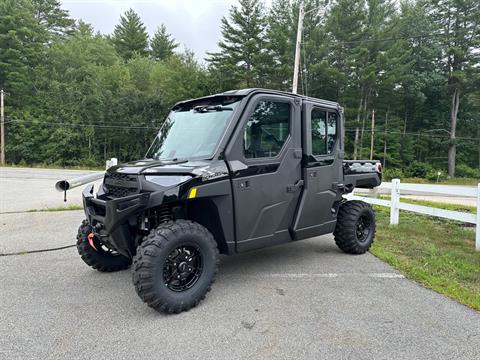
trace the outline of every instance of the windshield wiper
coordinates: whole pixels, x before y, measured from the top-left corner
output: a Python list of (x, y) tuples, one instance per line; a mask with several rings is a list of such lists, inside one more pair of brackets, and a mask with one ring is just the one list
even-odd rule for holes
[(171, 159), (158, 159), (162, 162), (168, 162), (168, 164), (174, 164), (185, 163), (189, 161), (190, 160), (184, 159), (180, 159), (180, 160), (177, 158), (173, 158)]
[(210, 106), (200, 105), (202, 106), (197, 106), (192, 109), (196, 112), (220, 111), (233, 111), (233, 108), (219, 105), (208, 105)]

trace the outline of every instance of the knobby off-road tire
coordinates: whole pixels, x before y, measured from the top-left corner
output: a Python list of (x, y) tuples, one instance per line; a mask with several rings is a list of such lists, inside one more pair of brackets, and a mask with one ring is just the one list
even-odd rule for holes
[(340, 249), (346, 253), (353, 254), (363, 254), (368, 251), (374, 240), (375, 234), (375, 214), (372, 208), (369, 204), (362, 201), (347, 201), (342, 204), (338, 212), (336, 227), (334, 233), (335, 242)]
[(95, 236), (94, 243), (95, 249), (90, 244), (88, 238), (89, 234), (93, 233), (93, 229), (87, 220), (83, 220), (81, 225), (78, 230), (77, 239), (77, 250), (83, 261), (88, 265), (101, 272), (111, 272), (123, 270), (129, 267), (131, 263), (131, 259), (121, 255), (107, 248), (99, 242)]
[(217, 245), (211, 233), (205, 228), (199, 224), (188, 220), (178, 220), (165, 223), (152, 230), (139, 246), (133, 262), (132, 271), (133, 282), (138, 295), (147, 305), (160, 312), (167, 313), (178, 313), (188, 310), (196, 305), (205, 298), (206, 294), (211, 288), (218, 270), (219, 256)]

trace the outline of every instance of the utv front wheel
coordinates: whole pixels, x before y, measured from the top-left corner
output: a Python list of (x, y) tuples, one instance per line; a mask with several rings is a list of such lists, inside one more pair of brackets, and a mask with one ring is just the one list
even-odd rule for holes
[(351, 254), (363, 254), (369, 249), (374, 240), (375, 232), (375, 214), (372, 208), (369, 204), (362, 201), (347, 201), (342, 204), (339, 210), (336, 227), (334, 233), (335, 242), (340, 249), (345, 252)]
[(77, 239), (77, 250), (83, 261), (88, 265), (101, 272), (111, 272), (123, 270), (129, 267), (132, 260), (124, 256), (109, 248), (104, 244), (103, 244), (95, 233), (93, 228), (87, 220), (84, 220), (78, 230)]
[(214, 281), (218, 266), (218, 251), (215, 240), (210, 232), (200, 224), (185, 220), (176, 220), (178, 221), (161, 224), (149, 234), (139, 246), (132, 267), (133, 282), (137, 293), (142, 300), (157, 311), (167, 313), (179, 313), (195, 306), (203, 299)]

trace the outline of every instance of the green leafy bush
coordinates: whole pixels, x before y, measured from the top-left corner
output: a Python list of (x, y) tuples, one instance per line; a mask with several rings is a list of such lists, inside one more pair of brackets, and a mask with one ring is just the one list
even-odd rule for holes
[(389, 181), (396, 178), (400, 179), (404, 177), (404, 172), (401, 170), (403, 169), (395, 168), (388, 168), (384, 170), (383, 174), (383, 178), (385, 181)]
[(426, 178), (428, 173), (434, 171), (433, 167), (429, 164), (415, 161), (406, 169), (406, 176), (411, 177)]
[(467, 165), (463, 164), (461, 164), (456, 167), (456, 176), (460, 177), (471, 178), (480, 179), (480, 169), (476, 168), (472, 168)]
[(431, 181), (440, 181), (445, 180), (448, 178), (448, 174), (444, 171), (436, 169), (431, 169), (433, 170), (429, 170), (426, 175), (426, 179), (430, 180)]

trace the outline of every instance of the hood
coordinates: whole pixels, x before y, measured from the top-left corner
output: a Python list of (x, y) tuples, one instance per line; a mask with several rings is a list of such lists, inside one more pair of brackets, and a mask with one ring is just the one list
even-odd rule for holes
[(200, 176), (208, 178), (218, 177), (228, 175), (228, 170), (224, 161), (218, 160), (214, 161), (210, 160), (192, 161), (162, 161), (150, 159), (146, 159), (142, 160), (134, 161), (112, 167), (107, 170), (108, 173), (117, 173), (137, 175), (141, 174), (146, 175), (177, 174), (189, 174), (195, 176)]

